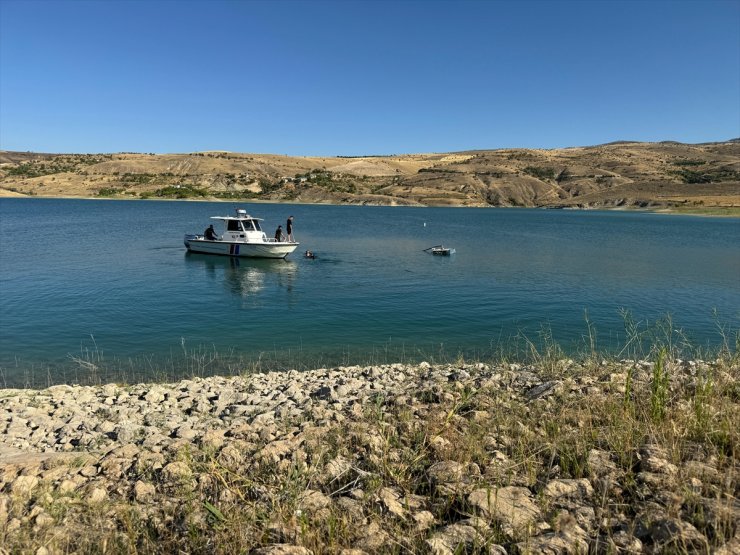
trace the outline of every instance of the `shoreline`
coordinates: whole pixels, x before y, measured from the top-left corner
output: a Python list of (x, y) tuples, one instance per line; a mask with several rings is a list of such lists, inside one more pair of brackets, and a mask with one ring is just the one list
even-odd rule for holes
[(391, 550), (454, 553), (457, 549), (494, 552), (698, 552), (734, 553), (740, 546), (738, 431), (726, 427), (740, 416), (738, 360), (698, 361), (665, 360), (660, 354), (655, 361), (544, 361), (540, 364), (391, 364), (187, 379), (172, 383), (82, 386), (57, 385), (43, 390), (0, 389), (0, 539), (10, 551), (129, 551), (133, 549), (157, 552), (214, 550), (262, 553), (381, 553)]
[(311, 206), (374, 206), (424, 208), (456, 208), (463, 209), (467, 208), (518, 209), (562, 210), (575, 211), (605, 211), (636, 212), (669, 215), (726, 218), (740, 218), (740, 206), (711, 206), (692, 208), (674, 208), (657, 206), (652, 208), (618, 206), (588, 207), (508, 206), (473, 206), (463, 205), (451, 206), (391, 204), (380, 204), (374, 205), (328, 202), (303, 202), (276, 200), (252, 199), (224, 199), (212, 197), (206, 198), (149, 198), (145, 199), (116, 197), (65, 196), (53, 195), (49, 196), (27, 195), (0, 188), (0, 199), (42, 199), (65, 200), (141, 201), (176, 202), (207, 202), (259, 204), (277, 204)]

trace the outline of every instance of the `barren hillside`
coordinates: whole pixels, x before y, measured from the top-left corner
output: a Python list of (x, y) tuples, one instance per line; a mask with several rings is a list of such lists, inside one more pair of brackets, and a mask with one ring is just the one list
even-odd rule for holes
[(718, 207), (740, 207), (740, 141), (733, 141), (692, 145), (671, 142), (655, 143), (620, 142), (596, 146), (549, 150), (507, 149), (452, 153), (355, 157), (292, 157), (276, 155), (209, 152), (183, 154), (46, 154), (0, 151), (0, 195), (140, 198), (195, 198), (252, 199), (316, 203), (406, 205), (580, 207), (643, 206), (660, 207), (691, 206)]

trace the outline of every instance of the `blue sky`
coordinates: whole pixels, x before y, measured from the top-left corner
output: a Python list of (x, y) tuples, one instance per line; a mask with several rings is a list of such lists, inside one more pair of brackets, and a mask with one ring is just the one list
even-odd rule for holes
[(185, 152), (211, 150), (299, 155), (358, 155), (452, 151), (514, 147), (547, 148), (597, 144), (617, 140), (704, 142), (740, 137), (740, 0), (608, 1), (289, 1), (111, 0), (66, 1), (0, 0), (0, 149), (47, 152)]

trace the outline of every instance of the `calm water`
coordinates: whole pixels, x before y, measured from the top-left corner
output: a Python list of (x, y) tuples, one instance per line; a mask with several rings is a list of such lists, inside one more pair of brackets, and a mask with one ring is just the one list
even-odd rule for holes
[[(740, 220), (618, 212), (279, 205), (265, 204), (241, 205), (263, 219), (268, 235), (290, 215), (295, 215), (295, 233), (302, 246), (285, 261), (241, 260), (186, 253), (181, 241), (185, 232), (202, 232), (212, 215), (231, 215), (235, 206), (229, 203), (26, 199), (0, 199), (0, 372), (6, 385), (42, 385), (48, 381), (82, 381), (89, 361), (104, 369), (166, 375), (219, 371), (219, 365), (234, 358), (294, 367), (458, 355), (486, 356), (504, 340), (523, 333), (534, 338), (546, 326), (566, 348), (577, 349), (586, 333), (584, 310), (595, 328), (600, 347), (612, 347), (624, 339), (623, 308), (646, 325), (670, 314), (674, 325), (697, 345), (716, 345), (720, 340), (713, 311), (735, 330), (740, 322)], [(458, 251), (450, 258), (430, 256), (423, 249), (442, 243)], [(318, 253), (315, 261), (300, 257), (306, 248)]]

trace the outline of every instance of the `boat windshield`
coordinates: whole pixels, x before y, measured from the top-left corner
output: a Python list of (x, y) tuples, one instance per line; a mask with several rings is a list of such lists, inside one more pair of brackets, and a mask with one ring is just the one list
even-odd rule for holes
[(259, 224), (256, 220), (248, 220), (243, 222), (244, 224), (244, 228), (248, 231), (261, 231)]
[(242, 231), (242, 229), (239, 221), (237, 220), (228, 220), (227, 223), (227, 231)]

